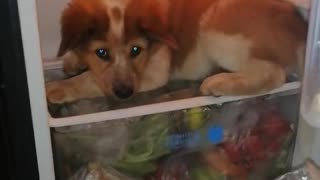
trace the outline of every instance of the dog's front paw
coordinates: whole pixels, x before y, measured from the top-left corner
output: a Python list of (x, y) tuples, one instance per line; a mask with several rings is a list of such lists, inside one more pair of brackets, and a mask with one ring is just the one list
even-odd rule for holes
[(204, 95), (220, 96), (231, 95), (236, 95), (237, 93), (237, 86), (242, 79), (238, 76), (231, 73), (223, 73), (219, 74), (212, 76), (209, 77), (203, 81), (200, 87), (200, 92)]
[(67, 88), (62, 84), (64, 83), (57, 82), (54, 82), (46, 84), (46, 92), (48, 103), (55, 104), (62, 104), (68, 101), (69, 97)]

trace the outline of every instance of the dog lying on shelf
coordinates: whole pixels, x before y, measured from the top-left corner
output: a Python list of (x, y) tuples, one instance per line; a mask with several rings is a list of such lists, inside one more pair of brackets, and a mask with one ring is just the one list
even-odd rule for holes
[(200, 91), (203, 95), (221, 96), (226, 95), (251, 95), (268, 91), (279, 87), (285, 83), (286, 74), (299, 63), (303, 63), (306, 36), (307, 32), (307, 24), (294, 5), (290, 2), (278, 0), (89, 0), (72, 0), (63, 12), (61, 20), (61, 31), (62, 39), (58, 54), (64, 61), (64, 71), (73, 78), (46, 84), (48, 100), (52, 103), (63, 103), (85, 98), (90, 98), (102, 96), (114, 96), (121, 99), (126, 99), (138, 92), (144, 92), (164, 86), (171, 80), (203, 80)]

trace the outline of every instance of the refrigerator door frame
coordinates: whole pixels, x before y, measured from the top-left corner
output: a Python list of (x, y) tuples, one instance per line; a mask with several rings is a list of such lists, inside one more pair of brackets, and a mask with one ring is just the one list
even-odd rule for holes
[(22, 38), (23, 51), (24, 55), (27, 78), (31, 111), (33, 126), (35, 145), (38, 165), (39, 179), (51, 180), (55, 180), (52, 147), (51, 142), (50, 129), (48, 124), (48, 120), (47, 107), (44, 83), (44, 78), (41, 55), (40, 43), (39, 38), (38, 21), (36, 5), (36, 0), (6, 0), (9, 1), (15, 1), (17, 2), (20, 21), (20, 25)]
[(19, 15), (17, 1), (13, 0), (2, 0), (0, 3), (0, 19), (3, 25), (0, 29), (0, 42), (2, 43), (0, 57), (0, 133), (0, 148), (2, 161), (5, 166), (1, 175), (1, 179), (15, 179), (19, 180), (26, 179), (39, 179), (39, 175), (37, 158), (34, 135), (33, 123), (31, 114), (29, 94), (22, 40), (21, 36)]

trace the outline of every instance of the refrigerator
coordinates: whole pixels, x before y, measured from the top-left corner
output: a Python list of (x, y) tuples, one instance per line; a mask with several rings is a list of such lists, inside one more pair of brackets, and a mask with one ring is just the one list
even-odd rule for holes
[[(180, 179), (195, 179), (206, 174), (203, 170), (209, 167), (203, 164), (210, 164), (215, 167), (216, 179), (224, 179), (228, 176), (217, 172), (224, 161), (226, 154), (234, 157), (235, 161), (246, 164), (244, 170), (235, 168), (238, 173), (250, 174), (251, 179), (273, 178), (302, 165), (308, 158), (320, 166), (320, 115), (316, 104), (320, 99), (319, 92), (320, 53), (319, 49), (320, 35), (320, 2), (316, 0), (311, 2), (308, 20), (308, 35), (305, 59), (304, 75), (301, 80), (294, 75), (288, 77), (287, 83), (273, 91), (253, 96), (229, 96), (225, 97), (197, 96), (184, 96), (183, 92), (191, 87), (197, 87), (198, 84), (184, 83), (155, 91), (148, 96), (140, 95), (128, 103), (110, 102), (104, 98), (79, 101), (62, 105), (52, 105), (47, 102), (44, 83), (65, 77), (62, 71), (62, 62), (56, 56), (60, 38), (60, 16), (68, 0), (51, 1), (47, 0), (2, 0), (0, 8), (2, 26), (0, 27), (2, 48), (0, 67), (1, 71), (0, 84), (1, 156), (7, 165), (2, 176), (6, 179), (37, 179), (48, 180), (72, 178), (77, 179), (96, 170), (100, 176), (113, 176), (119, 179), (156, 179), (162, 176), (173, 176), (179, 174)], [(244, 134), (250, 141), (249, 156), (230, 151), (228, 142), (238, 138), (243, 138)], [(251, 134), (262, 123), (271, 123), (267, 125), (283, 128), (279, 132), (266, 130), (261, 134)], [(152, 97), (156, 97), (162, 94), (163, 100), (147, 101)], [(256, 151), (262, 152), (267, 149), (271, 152), (255, 155)], [(259, 171), (252, 173), (257, 164)], [(175, 96), (175, 91), (183, 93)], [(241, 155), (247, 157), (246, 163)], [(225, 154), (219, 154), (223, 148)]]

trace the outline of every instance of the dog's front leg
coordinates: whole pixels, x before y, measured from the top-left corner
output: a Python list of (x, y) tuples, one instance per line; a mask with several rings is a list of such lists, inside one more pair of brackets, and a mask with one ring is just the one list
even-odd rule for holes
[(265, 60), (257, 59), (252, 59), (247, 61), (241, 68), (237, 69), (226, 68), (233, 71), (233, 73), (223, 73), (211, 76), (204, 80), (199, 90), (205, 95), (223, 96), (224, 95), (252, 95), (269, 91), (278, 87), (282, 85), (285, 81), (286, 74), (284, 69), (278, 65)]
[(50, 103), (59, 104), (70, 102), (80, 99), (87, 98), (92, 98), (97, 97), (104, 96), (103, 92), (102, 91), (98, 86), (93, 76), (90, 71), (87, 71), (77, 76), (75, 76), (69, 79), (52, 82), (46, 84), (46, 88), (47, 98)]

